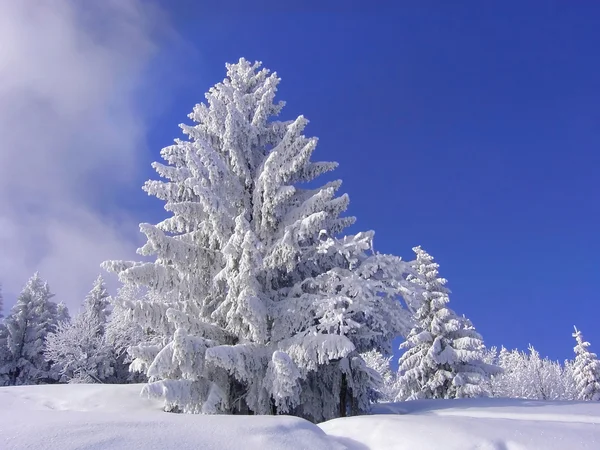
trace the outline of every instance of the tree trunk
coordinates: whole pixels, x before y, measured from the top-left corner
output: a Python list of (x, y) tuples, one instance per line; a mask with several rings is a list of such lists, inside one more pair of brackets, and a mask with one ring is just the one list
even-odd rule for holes
[(359, 415), (358, 400), (354, 395), (352, 395), (351, 400), (351, 414), (352, 416), (356, 416)]
[(342, 417), (346, 417), (347, 399), (347, 383), (346, 374), (343, 373), (342, 376), (341, 380), (340, 395), (339, 412), (339, 416)]

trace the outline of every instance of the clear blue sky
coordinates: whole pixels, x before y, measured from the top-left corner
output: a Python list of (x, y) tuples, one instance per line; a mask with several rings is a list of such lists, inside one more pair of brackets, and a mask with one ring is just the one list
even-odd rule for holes
[[(177, 127), (208, 88), (225, 77), (224, 63), (243, 57), (260, 61), (283, 78), (279, 98), (287, 101), (285, 118), (303, 114), (312, 121), (307, 132), (320, 138), (316, 158), (341, 163), (335, 175), (344, 180), (343, 190), (351, 195), (350, 213), (359, 219), (352, 231), (375, 229), (377, 250), (412, 258), (411, 248), (419, 244), (437, 258), (453, 292), (450, 306), (471, 318), (488, 345), (524, 348), (531, 342), (542, 354), (557, 359), (572, 358), (572, 327), (576, 324), (600, 354), (599, 288), (600, 150), (600, 3), (556, 1), (504, 2), (399, 2), (398, 6), (355, 8), (345, 13), (335, 6), (287, 8), (284, 1), (251, 13), (235, 2), (216, 9), (190, 1), (163, 2), (182, 39), (170, 49), (168, 39), (163, 51), (173, 63), (160, 69), (177, 80), (178, 90), (165, 101), (161, 113), (154, 116), (148, 161), (158, 158), (158, 150), (180, 135)], [(137, 193), (129, 200), (140, 208), (140, 220), (156, 219), (163, 214), (156, 203)], [(149, 167), (145, 177), (155, 177)]]

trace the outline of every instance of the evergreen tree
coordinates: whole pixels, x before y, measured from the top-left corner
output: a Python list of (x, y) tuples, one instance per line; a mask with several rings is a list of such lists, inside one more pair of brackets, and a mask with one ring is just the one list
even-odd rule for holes
[(57, 304), (57, 319), (58, 323), (60, 323), (69, 322), (71, 319), (67, 306), (62, 302), (61, 302)]
[(355, 220), (341, 215), (349, 204), (347, 195), (335, 196), (341, 183), (336, 180), (316, 189), (300, 186), (335, 168), (337, 164), (310, 161), (318, 140), (303, 135), (308, 120), (301, 116), (291, 121), (275, 121), (284, 103), (274, 103), (279, 77), (243, 59), (227, 66), (227, 78), (205, 94), (209, 103), (197, 105), (191, 115), (194, 126), (181, 125), (188, 138), (160, 151), (168, 165), (154, 163), (154, 168), (167, 181), (148, 181), (144, 190), (166, 202), (165, 208), (174, 215), (156, 225), (140, 225), (148, 240), (139, 253), (156, 256), (154, 262), (107, 261), (103, 267), (118, 274), (121, 281), (145, 290), (144, 299), (128, 302), (132, 317), (155, 337), (131, 349), (132, 367), (144, 369), (150, 381), (146, 389), (149, 394), (164, 397), (168, 410), (190, 412), (217, 412), (292, 413), (317, 421), (367, 408), (372, 373), (359, 354), (372, 349), (388, 352), (389, 341), (409, 323), (396, 297), (411, 290), (404, 280), (405, 264), (397, 258), (372, 252), (372, 233), (361, 233), (341, 239), (335, 237)]
[(7, 374), (8, 384), (13, 385), (32, 384), (55, 381), (55, 378), (49, 363), (45, 361), (43, 353), (46, 338), (48, 334), (55, 331), (58, 322), (57, 317), (57, 304), (49, 300), (53, 297), (47, 284), (36, 273), (26, 284), (10, 314), (5, 320), (6, 329), (7, 357), (4, 362), (4, 366), (0, 371)]
[(110, 304), (108, 291), (107, 291), (103, 277), (100, 275), (95, 281), (92, 289), (86, 297), (84, 301), (84, 312), (90, 317), (90, 321), (95, 324), (97, 335), (104, 335), (106, 323), (110, 314), (109, 306)]
[(105, 336), (105, 330), (108, 317), (108, 295), (102, 277), (98, 277), (83, 304), (83, 311), (71, 321), (63, 320), (58, 326), (56, 332), (48, 334), (45, 350), (45, 357), (47, 361), (53, 364), (53, 368), (59, 374), (61, 381), (91, 383), (113, 381), (115, 358), (114, 351), (107, 342)]
[(600, 401), (600, 362), (597, 357), (597, 355), (589, 350), (590, 343), (584, 340), (581, 332), (575, 326), (575, 331), (573, 334), (576, 340), (577, 344), (574, 348), (576, 356), (573, 365), (573, 375), (579, 399), (596, 401)]
[(429, 254), (419, 247), (414, 247), (417, 256), (415, 264), (416, 275), (409, 277), (413, 282), (423, 286), (423, 301), (415, 316), (415, 325), (400, 348), (406, 349), (399, 362), (399, 391), (397, 400), (425, 398), (452, 398), (481, 396), (485, 394), (485, 380), (499, 370), (483, 361), (485, 348), (482, 339), (468, 319), (456, 315), (447, 305), (449, 301), (449, 290), (445, 288), (446, 280), (438, 277), (438, 265)]

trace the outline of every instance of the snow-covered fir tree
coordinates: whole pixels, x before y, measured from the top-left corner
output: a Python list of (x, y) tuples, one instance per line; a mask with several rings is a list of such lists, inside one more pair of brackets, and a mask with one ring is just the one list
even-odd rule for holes
[(104, 335), (106, 323), (110, 314), (109, 306), (110, 304), (110, 297), (106, 288), (103, 277), (100, 275), (94, 282), (92, 290), (89, 292), (84, 301), (84, 313), (90, 317), (91, 322), (95, 324), (97, 335)]
[(109, 297), (102, 277), (98, 277), (94, 284), (92, 289), (85, 299), (82, 312), (71, 321), (63, 320), (58, 326), (56, 331), (48, 335), (46, 340), (45, 355), (46, 360), (53, 363), (53, 369), (60, 375), (60, 381), (92, 383), (113, 381), (115, 358), (113, 348), (106, 342), (105, 331), (108, 315)]
[(487, 378), (498, 371), (497, 367), (483, 362), (485, 348), (481, 337), (468, 319), (459, 316), (447, 306), (449, 299), (449, 291), (445, 286), (446, 280), (438, 277), (438, 265), (429, 254), (419, 247), (415, 247), (416, 258), (415, 265), (418, 276), (409, 276), (413, 282), (422, 286), (422, 304), (415, 314), (415, 325), (401, 347), (406, 350), (399, 360), (398, 393), (397, 400), (428, 398), (449, 398), (472, 397), (485, 395), (485, 382)]
[(291, 121), (275, 120), (285, 104), (273, 102), (279, 81), (277, 75), (243, 59), (227, 66), (227, 78), (209, 90), (206, 104), (198, 104), (189, 116), (195, 124), (180, 126), (188, 137), (160, 151), (167, 164), (152, 164), (164, 181), (148, 181), (144, 190), (164, 201), (172, 216), (157, 225), (140, 225), (148, 240), (139, 253), (157, 258), (153, 263), (110, 261), (103, 267), (118, 274), (121, 281), (146, 290), (145, 299), (128, 302), (132, 317), (155, 337), (131, 349), (134, 368), (144, 369), (150, 380), (146, 392), (164, 398), (168, 410), (189, 412), (290, 413), (318, 421), (367, 409), (376, 376), (359, 354), (373, 349), (388, 353), (391, 338), (404, 331), (409, 321), (396, 298), (401, 294), (410, 295), (411, 288), (403, 275), (409, 270), (400, 259), (372, 252), (372, 232), (341, 238), (336, 237), (355, 219), (341, 216), (349, 204), (347, 195), (336, 196), (341, 183), (335, 180), (317, 188), (301, 186), (336, 167), (335, 163), (310, 161), (318, 140), (302, 134), (308, 122), (303, 116)]
[(45, 360), (43, 352), (47, 335), (55, 331), (58, 321), (56, 303), (49, 301), (53, 296), (46, 282), (45, 283), (36, 272), (26, 284), (10, 313), (5, 319), (7, 352), (3, 367), (0, 371), (7, 374), (8, 384), (13, 385), (33, 384), (56, 381), (56, 375), (51, 369), (51, 364)]
[(573, 365), (573, 377), (576, 387), (579, 399), (584, 400), (600, 401), (600, 362), (595, 354), (589, 350), (590, 343), (584, 340), (581, 332), (576, 327), (573, 336), (576, 340), (577, 344), (574, 348), (576, 356)]

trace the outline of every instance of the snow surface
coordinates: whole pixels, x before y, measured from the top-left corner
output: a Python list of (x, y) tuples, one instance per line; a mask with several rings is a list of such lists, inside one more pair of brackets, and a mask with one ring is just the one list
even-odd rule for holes
[(253, 449), (259, 450), (296, 449), (344, 449), (342, 445), (336, 443), (335, 438), (329, 438), (316, 426), (305, 420), (293, 417), (253, 416), (207, 416), (165, 413), (161, 409), (162, 401), (154, 401), (139, 397), (143, 385), (94, 385), (73, 384), (69, 385), (58, 385), (7, 387), (0, 388), (0, 450), (20, 449), (59, 450), (83, 449), (96, 450), (118, 449), (131, 450), (200, 449), (204, 450)]
[(568, 450), (600, 448), (600, 403), (566, 402), (551, 402), (511, 399), (461, 399), (457, 400), (425, 400), (377, 405), (374, 409), (374, 415), (332, 420), (319, 425), (327, 434), (361, 442), (368, 449), (457, 450)]
[(213, 416), (170, 414), (161, 411), (161, 402), (139, 396), (142, 385), (73, 385), (0, 387), (0, 446), (1, 450), (24, 449), (89, 449), (93, 450), (120, 449), (162, 450), (167, 449), (269, 449), (345, 449), (354, 450), (378, 449), (443, 450), (459, 449), (500, 450), (600, 449), (600, 402), (548, 402), (525, 400), (483, 399), (448, 400), (425, 400), (377, 405), (374, 415), (331, 420), (317, 426), (302, 419), (285, 416)]

